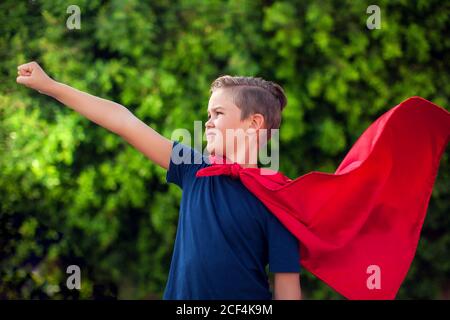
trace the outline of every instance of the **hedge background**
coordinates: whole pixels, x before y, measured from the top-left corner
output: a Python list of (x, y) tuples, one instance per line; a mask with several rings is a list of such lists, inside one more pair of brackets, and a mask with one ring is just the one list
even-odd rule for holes
[[(177, 128), (193, 129), (193, 120), (205, 121), (210, 82), (222, 74), (260, 76), (280, 83), (286, 90), (289, 102), (284, 112), (281, 130), (281, 170), (292, 179), (313, 170), (333, 172), (364, 129), (381, 114), (410, 96), (419, 95), (448, 109), (450, 92), (449, 60), (449, 3), (436, 0), (400, 1), (243, 1), (159, 0), (155, 1), (85, 0), (22, 1), (5, 0), (0, 5), (0, 298), (99, 299), (113, 298), (160, 299), (165, 286), (175, 235), (181, 192), (176, 186), (165, 184), (165, 173), (117, 136), (90, 122), (58, 102), (15, 83), (17, 65), (33, 60), (37, 60), (53, 78), (82, 90), (123, 104), (149, 125), (167, 137)], [(449, 299), (450, 290), (449, 151), (443, 157), (415, 260), (397, 298)], [(304, 297), (310, 299), (338, 299), (343, 298), (303, 270), (302, 285)], [(67, 265), (78, 264), (82, 271), (82, 290), (69, 291), (65, 286)], [(376, 3), (381, 9), (381, 30), (368, 30), (366, 7)], [(68, 30), (66, 9), (73, 3), (81, 8), (81, 30)]]

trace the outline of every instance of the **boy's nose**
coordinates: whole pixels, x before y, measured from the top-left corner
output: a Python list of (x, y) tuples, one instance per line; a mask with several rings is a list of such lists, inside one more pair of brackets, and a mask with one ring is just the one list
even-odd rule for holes
[(213, 126), (211, 119), (211, 117), (207, 122), (206, 120), (205, 127), (206, 128), (212, 128)]

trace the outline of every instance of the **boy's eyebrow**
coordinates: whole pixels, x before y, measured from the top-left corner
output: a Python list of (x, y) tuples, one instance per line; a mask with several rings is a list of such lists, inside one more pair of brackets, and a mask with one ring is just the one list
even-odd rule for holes
[[(221, 109), (225, 109), (221, 106), (218, 106), (211, 108), (211, 111), (217, 111), (215, 110)], [(208, 110), (207, 110), (208, 114), (210, 111)]]

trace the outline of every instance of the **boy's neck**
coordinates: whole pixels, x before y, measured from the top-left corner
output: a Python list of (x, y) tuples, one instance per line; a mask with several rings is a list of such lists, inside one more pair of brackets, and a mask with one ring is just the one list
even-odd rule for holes
[(246, 168), (258, 168), (257, 157), (254, 156), (253, 159), (249, 159), (249, 157), (244, 154), (234, 154), (230, 155), (227, 155), (222, 157), (226, 158), (226, 163), (238, 163), (241, 167)]

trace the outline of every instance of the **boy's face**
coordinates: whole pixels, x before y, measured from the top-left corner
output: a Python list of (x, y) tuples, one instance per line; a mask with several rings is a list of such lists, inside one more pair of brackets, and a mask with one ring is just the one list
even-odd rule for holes
[[(207, 150), (210, 154), (218, 156), (225, 156), (233, 160), (237, 153), (247, 153), (249, 148), (258, 148), (253, 144), (254, 134), (262, 126), (263, 118), (260, 114), (251, 115), (246, 119), (241, 121), (241, 110), (233, 103), (232, 94), (228, 88), (223, 89), (216, 89), (212, 94), (209, 100), (208, 109), (208, 120), (205, 125), (206, 128)], [(245, 140), (241, 140), (243, 136)]]

